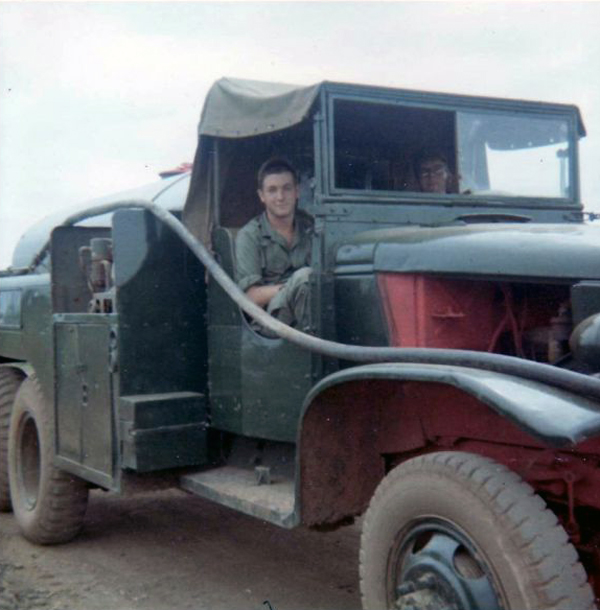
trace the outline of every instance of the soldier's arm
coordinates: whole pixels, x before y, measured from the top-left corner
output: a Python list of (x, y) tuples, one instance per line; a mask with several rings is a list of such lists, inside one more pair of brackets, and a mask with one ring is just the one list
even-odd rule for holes
[(251, 300), (256, 304), (262, 307), (266, 307), (271, 300), (284, 284), (277, 284), (273, 285), (268, 285), (260, 286), (256, 285), (252, 286), (246, 290), (246, 294), (250, 300)]
[(264, 308), (279, 290), (283, 284), (267, 285), (263, 285), (262, 269), (260, 259), (260, 244), (253, 232), (242, 229), (239, 233), (236, 239), (236, 280), (238, 285), (254, 303)]

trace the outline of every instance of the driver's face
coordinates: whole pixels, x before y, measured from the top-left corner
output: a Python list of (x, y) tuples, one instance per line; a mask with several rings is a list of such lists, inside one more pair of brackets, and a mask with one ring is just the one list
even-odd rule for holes
[(423, 192), (434, 193), (446, 193), (448, 180), (450, 174), (446, 164), (442, 159), (431, 159), (425, 161), (420, 165), (418, 178)]

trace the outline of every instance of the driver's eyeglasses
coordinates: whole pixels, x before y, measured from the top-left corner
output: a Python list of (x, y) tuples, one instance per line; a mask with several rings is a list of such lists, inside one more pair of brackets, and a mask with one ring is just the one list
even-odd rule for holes
[(419, 173), (420, 177), (424, 178), (433, 177), (441, 177), (446, 171), (446, 164), (439, 164), (428, 167), (424, 167), (420, 169)]

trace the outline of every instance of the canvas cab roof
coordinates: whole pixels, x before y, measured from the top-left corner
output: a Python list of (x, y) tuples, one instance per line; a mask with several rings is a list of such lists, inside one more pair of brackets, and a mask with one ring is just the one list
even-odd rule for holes
[[(213, 84), (206, 97), (198, 128), (199, 137), (189, 192), (184, 211), (184, 222), (198, 238), (207, 241), (212, 226), (219, 223), (221, 210), (229, 208), (236, 221), (223, 226), (237, 226), (246, 214), (256, 213), (257, 204), (255, 178), (260, 163), (273, 154), (290, 155), (296, 167), (311, 156), (312, 178), (315, 174), (316, 144), (311, 119), (317, 110), (325, 125), (319, 145), (323, 195), (338, 197), (362, 195), (369, 192), (369, 197), (378, 197), (381, 193), (407, 202), (418, 191), (409, 164), (423, 142), (432, 142), (446, 154), (456, 175), (464, 179), (453, 193), (483, 193), (494, 188), (485, 163), (485, 145), (493, 153), (567, 143), (571, 165), (562, 164), (572, 174), (556, 194), (539, 188), (532, 196), (579, 204), (575, 173), (574, 142), (586, 133), (578, 109), (571, 105), (388, 88), (326, 81), (307, 86), (228, 78), (222, 78)], [(497, 196), (528, 196), (525, 187), (495, 186)], [(479, 155), (477, 163), (458, 168), (458, 163), (475, 157), (473, 150)], [(553, 160), (553, 181), (559, 174), (559, 160)], [(478, 130), (481, 136), (479, 144), (470, 136)], [(220, 202), (215, 204), (216, 192)]]

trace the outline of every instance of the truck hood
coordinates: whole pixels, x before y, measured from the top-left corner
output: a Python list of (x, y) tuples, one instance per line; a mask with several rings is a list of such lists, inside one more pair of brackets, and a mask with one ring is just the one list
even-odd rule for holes
[(514, 278), (538, 278), (563, 280), (600, 279), (600, 225), (577, 224), (499, 224), (495, 223), (428, 228), (414, 227), (374, 230), (355, 235), (339, 247), (336, 257), (336, 274), (377, 272), (433, 273)]

